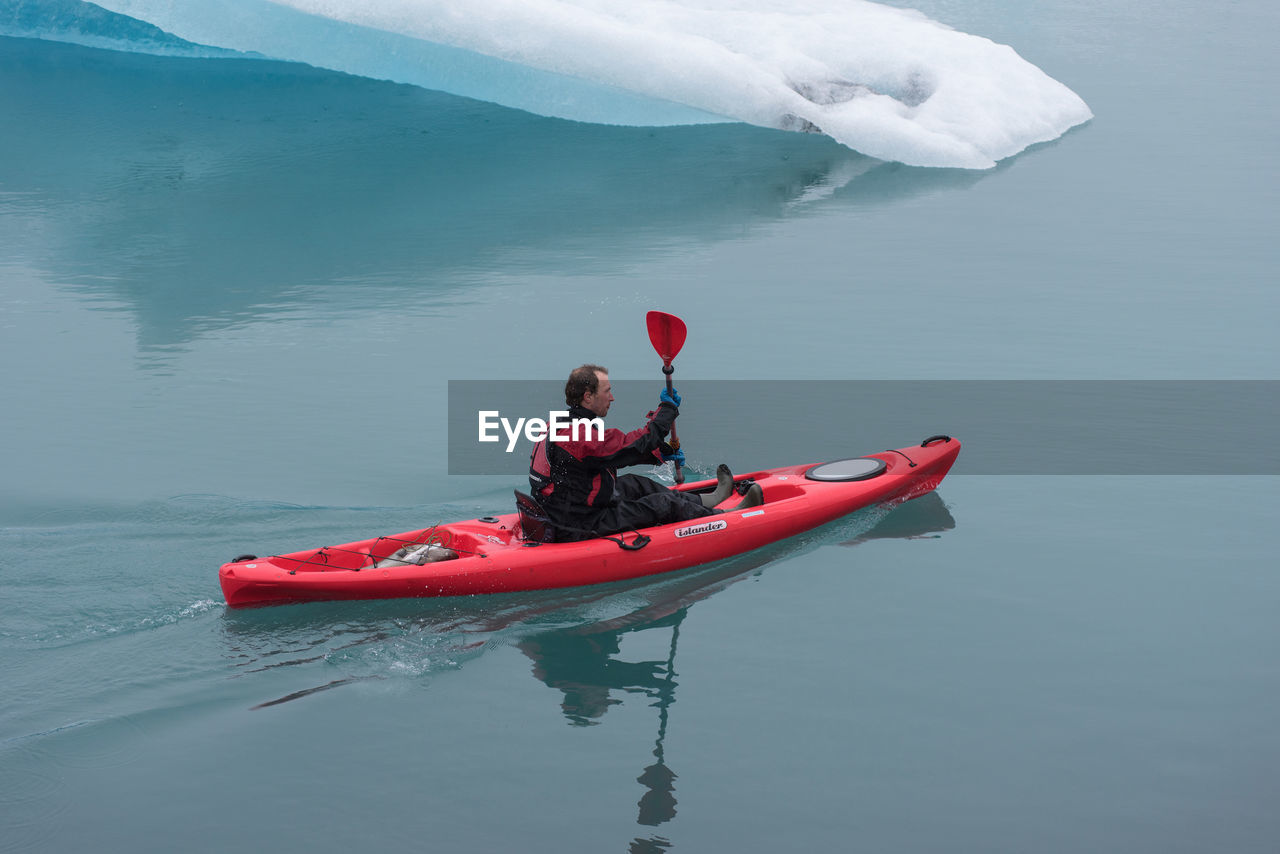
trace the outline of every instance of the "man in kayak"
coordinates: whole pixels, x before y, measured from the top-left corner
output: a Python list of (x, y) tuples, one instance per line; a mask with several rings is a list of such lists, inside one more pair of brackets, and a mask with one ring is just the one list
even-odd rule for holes
[[(647, 477), (631, 474), (617, 475), (617, 468), (675, 460), (683, 466), (684, 454), (665, 441), (679, 412), (679, 392), (663, 390), (658, 407), (644, 425), (628, 433), (612, 428), (596, 439), (590, 430), (570, 441), (551, 441), (551, 435), (534, 445), (529, 475), (534, 497), (543, 506), (559, 541), (574, 541), (678, 521), (686, 521), (719, 513), (714, 507), (729, 498), (733, 490), (733, 477), (726, 465), (717, 469), (717, 489), (708, 496), (669, 489)], [(605, 418), (614, 399), (607, 369), (587, 363), (571, 372), (564, 391), (571, 419)], [(762, 503), (761, 487), (753, 485), (737, 509)]]

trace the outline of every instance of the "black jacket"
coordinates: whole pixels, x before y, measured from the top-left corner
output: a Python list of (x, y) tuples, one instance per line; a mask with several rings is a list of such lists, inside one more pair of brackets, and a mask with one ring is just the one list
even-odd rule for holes
[[(530, 482), (533, 493), (553, 521), (570, 524), (591, 519), (602, 509), (617, 503), (614, 491), (618, 468), (645, 463), (660, 466), (663, 453), (671, 453), (673, 449), (664, 441), (678, 415), (677, 407), (663, 401), (644, 425), (626, 434), (615, 428), (606, 430), (602, 439), (590, 438), (586, 430), (581, 431), (578, 441), (553, 441), (548, 437), (535, 445), (531, 459)], [(570, 419), (594, 419), (596, 415), (583, 407), (575, 406), (570, 409)]]

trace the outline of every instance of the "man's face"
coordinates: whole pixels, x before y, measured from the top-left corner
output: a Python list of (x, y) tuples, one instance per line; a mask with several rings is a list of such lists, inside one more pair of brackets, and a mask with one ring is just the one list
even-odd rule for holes
[(607, 373), (596, 371), (597, 391), (593, 393), (589, 391), (584, 394), (582, 403), (583, 407), (602, 418), (606, 416), (614, 398), (611, 391), (611, 385)]

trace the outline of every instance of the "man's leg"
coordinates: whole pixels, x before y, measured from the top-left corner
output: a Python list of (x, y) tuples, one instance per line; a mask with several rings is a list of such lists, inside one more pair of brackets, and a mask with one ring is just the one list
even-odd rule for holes
[(649, 478), (636, 475), (623, 475), (618, 478), (616, 489), (621, 500), (618, 505), (606, 509), (596, 518), (594, 526), (599, 533), (603, 534), (705, 517), (716, 513), (713, 509), (704, 507), (699, 496), (668, 489)]
[[(640, 475), (626, 474), (619, 477), (616, 486), (619, 495), (624, 501), (648, 499), (652, 496), (658, 496), (649, 503), (653, 506), (664, 506), (668, 504), (678, 509), (673, 511), (674, 515), (665, 521), (678, 521), (710, 515), (700, 495), (671, 489), (651, 479)], [(691, 505), (686, 509), (685, 504)]]

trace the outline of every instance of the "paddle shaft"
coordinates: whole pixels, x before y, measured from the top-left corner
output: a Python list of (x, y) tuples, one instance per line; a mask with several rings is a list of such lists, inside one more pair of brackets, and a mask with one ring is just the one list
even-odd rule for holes
[[(666, 376), (666, 388), (669, 393), (673, 392), (672, 374), (674, 373), (674, 369), (669, 363), (663, 366), (663, 372)], [(679, 449), (679, 441), (676, 430), (675, 424), (673, 422), (670, 434), (671, 439), (669, 443), (674, 449)], [(678, 485), (684, 483), (684, 477), (682, 468), (679, 462), (675, 462), (675, 481)]]

